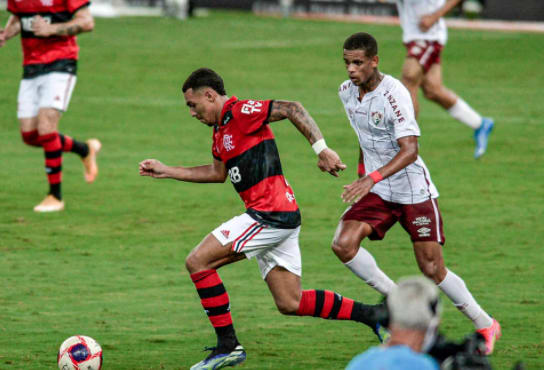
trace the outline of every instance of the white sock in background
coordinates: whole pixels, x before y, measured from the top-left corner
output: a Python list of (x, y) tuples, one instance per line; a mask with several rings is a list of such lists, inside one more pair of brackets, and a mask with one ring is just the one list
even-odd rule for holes
[(386, 296), (396, 284), (379, 268), (373, 256), (365, 249), (361, 247), (353, 259), (345, 263), (345, 266), (349, 268), (353, 273), (379, 292)]
[(477, 329), (486, 328), (492, 326), (492, 319), (479, 305), (475, 300), (462, 279), (450, 270), (448, 270), (446, 276), (442, 282), (437, 285), (452, 301), (457, 308), (470, 319), (472, 320)]
[(448, 111), (452, 117), (474, 129), (478, 129), (482, 122), (482, 117), (473, 109), (462, 99), (458, 97), (456, 102)]

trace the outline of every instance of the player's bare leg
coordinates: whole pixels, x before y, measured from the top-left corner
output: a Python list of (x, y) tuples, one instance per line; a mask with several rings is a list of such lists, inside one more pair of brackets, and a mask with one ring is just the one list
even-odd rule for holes
[(192, 370), (213, 368), (217, 369), (227, 366), (233, 366), (244, 361), (246, 357), (245, 350), (240, 344), (236, 336), (231, 317), (229, 297), (223, 284), (216, 270), (222, 266), (244, 259), (245, 255), (233, 252), (230, 243), (224, 246), (210, 233), (203, 239), (199, 245), (192, 250), (186, 259), (185, 264), (200, 297), (202, 305), (207, 314), (210, 321), (216, 332), (217, 338), (217, 345), (212, 349), (212, 353), (200, 362), (192, 366)]
[(308, 316), (320, 317), (325, 319), (344, 320), (350, 320), (360, 322), (370, 327), (381, 342), (386, 334), (384, 328), (387, 320), (385, 307), (383, 304), (377, 305), (366, 305), (348, 298), (329, 290), (302, 290), (300, 277), (282, 267), (276, 266), (267, 274), (265, 280), (271, 292), (277, 307), (280, 312), (285, 315)]
[(386, 296), (395, 284), (378, 266), (373, 256), (365, 249), (360, 246), (363, 239), (372, 233), (372, 227), (366, 223), (353, 220), (349, 220), (345, 221), (341, 220), (336, 230), (331, 248), (336, 255), (344, 265), (348, 268), (357, 276), (379, 292)]
[(426, 98), (438, 104), (448, 111), (452, 117), (470, 127), (474, 130), (474, 137), (476, 144), (474, 156), (477, 158), (481, 157), (486, 151), (489, 135), (493, 128), (494, 124), (492, 119), (483, 117), (452, 91), (444, 86), (442, 80), (441, 64), (433, 64), (424, 76), (421, 87)]
[(477, 303), (461, 278), (445, 267), (442, 251), (442, 246), (436, 242), (414, 242), (414, 251), (418, 265), (423, 274), (434, 281), (438, 286), (450, 299), (457, 308), (466, 316), (472, 320), (477, 330), (485, 337), (487, 350), (485, 354), (490, 354), (493, 350), (495, 341), (501, 336), (501, 331), (499, 323), (488, 315)]
[(413, 102), (415, 116), (417, 117), (419, 112), (419, 105), (417, 96), (418, 92), (423, 80), (423, 69), (418, 60), (412, 57), (407, 57), (404, 62), (402, 70), (402, 74), (401, 81), (408, 90), (412, 98), (412, 104)]

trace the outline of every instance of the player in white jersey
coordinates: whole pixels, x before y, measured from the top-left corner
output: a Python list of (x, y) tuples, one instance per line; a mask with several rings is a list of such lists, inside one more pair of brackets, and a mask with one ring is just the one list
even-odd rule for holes
[(452, 117), (474, 129), (474, 137), (476, 144), (474, 155), (475, 159), (480, 157), (486, 152), (489, 135), (493, 129), (494, 123), (492, 119), (483, 117), (452, 91), (443, 85), (440, 58), (441, 52), (447, 41), (447, 28), (443, 16), (456, 6), (462, 0), (397, 0), (397, 6), (403, 31), (403, 43), (407, 49), (407, 53), (402, 72), (402, 82), (408, 88), (413, 101), (416, 117), (419, 110), (417, 95), (418, 89), (421, 88), (425, 97), (441, 106), (449, 112)]
[(395, 284), (377, 265), (372, 255), (360, 246), (363, 239), (381, 240), (389, 229), (398, 221), (410, 235), (418, 265), (423, 274), (434, 281), (438, 286), (453, 302), (457, 308), (472, 320), (477, 330), (486, 338), (487, 354), (491, 353), (496, 339), (501, 336), (499, 323), (493, 319), (478, 305), (462, 279), (445, 266), (442, 253), (444, 239), (441, 216), (437, 202), (438, 193), (431, 180), (429, 172), (418, 153), (418, 139), (420, 131), (414, 115), (413, 105), (408, 91), (399, 81), (378, 71), (377, 41), (368, 33), (356, 33), (345, 40), (343, 55), (349, 79), (340, 85), (339, 94), (351, 124), (358, 138), (360, 147), (360, 178), (349, 185), (344, 186), (342, 197), (346, 202), (356, 201), (344, 214), (338, 225), (332, 245), (333, 252), (356, 275), (379, 292), (387, 296)]

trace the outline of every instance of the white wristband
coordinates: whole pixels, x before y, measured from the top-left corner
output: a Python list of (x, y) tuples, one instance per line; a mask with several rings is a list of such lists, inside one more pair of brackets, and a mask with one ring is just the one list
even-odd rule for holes
[(318, 155), (323, 151), (323, 150), (328, 148), (326, 144), (325, 139), (322, 138), (314, 143), (312, 146), (313, 149), (317, 156)]

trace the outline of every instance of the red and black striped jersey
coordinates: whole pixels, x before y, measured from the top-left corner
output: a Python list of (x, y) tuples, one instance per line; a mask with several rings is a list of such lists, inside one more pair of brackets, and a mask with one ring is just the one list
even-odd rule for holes
[(23, 65), (25, 69), (24, 77), (28, 78), (36, 75), (55, 71), (71, 73), (75, 74), (79, 48), (76, 42), (76, 36), (61, 36), (39, 37), (34, 34), (32, 24), (35, 16), (39, 15), (52, 24), (70, 21), (76, 11), (90, 4), (90, 0), (8, 0), (7, 10), (19, 18), (21, 25), (21, 40), (23, 51)]
[(239, 100), (235, 97), (231, 97), (223, 107), (220, 124), (214, 127), (212, 153), (214, 158), (225, 163), (231, 182), (245, 204), (248, 214), (254, 219), (277, 228), (294, 228), (300, 225), (301, 220), (300, 213), (292, 189), (283, 176), (280, 160), (273, 133), (268, 124), (268, 119), (273, 101)]

